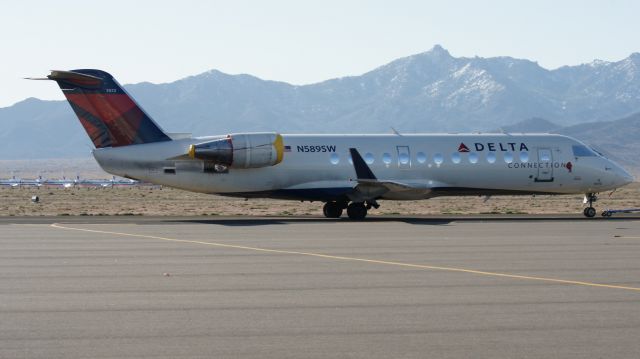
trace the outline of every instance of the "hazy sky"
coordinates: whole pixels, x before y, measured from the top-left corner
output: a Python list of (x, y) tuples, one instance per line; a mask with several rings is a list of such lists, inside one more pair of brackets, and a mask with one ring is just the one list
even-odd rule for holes
[(0, 80), (0, 108), (26, 98), (59, 99), (63, 97), (54, 83), (25, 81), (21, 77), (46, 75), (50, 69), (99, 68), (112, 73), (121, 83), (150, 82), (169, 82), (215, 68), (231, 74), (248, 73), (266, 79), (305, 84), (342, 76), (361, 74), (394, 59), (428, 50), (439, 43), (455, 56), (509, 56), (531, 59), (548, 68), (589, 62), (595, 59), (617, 61), (640, 49), (640, 1), (539, 0), (531, 1), (402, 1), (297, 0), (235, 1), (118, 1), (37, 1), (0, 1)]

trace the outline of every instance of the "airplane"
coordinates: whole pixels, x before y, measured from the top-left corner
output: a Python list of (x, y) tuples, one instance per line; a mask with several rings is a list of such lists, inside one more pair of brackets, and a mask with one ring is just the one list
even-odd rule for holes
[(102, 188), (111, 187), (113, 186), (113, 182), (112, 180), (100, 179), (82, 179), (77, 181), (77, 186), (83, 188)]
[(29, 187), (35, 187), (39, 188), (47, 184), (48, 179), (44, 179), (41, 175), (34, 179), (30, 179), (16, 178), (14, 174), (11, 179), (0, 179), (0, 186), (7, 186), (12, 188)]
[(68, 179), (64, 176), (60, 179), (45, 179), (40, 175), (34, 179), (16, 178), (14, 174), (11, 179), (0, 179), (0, 186), (5, 186), (14, 188), (21, 187), (46, 187), (50, 188), (54, 187), (63, 188), (71, 188), (75, 187), (88, 188), (126, 187), (128, 187), (140, 185), (140, 182), (132, 179), (117, 179), (113, 175), (111, 179), (83, 179), (77, 174), (75, 179)]
[(79, 178), (77, 175), (75, 180), (67, 179), (64, 175), (62, 179), (48, 179), (43, 183), (47, 187), (55, 187), (68, 189), (76, 186)]
[(0, 179), (0, 186), (12, 188), (16, 188), (20, 187), (23, 183), (22, 179), (16, 178), (14, 174), (10, 179)]
[(110, 184), (112, 188), (113, 187), (129, 187), (142, 185), (139, 181), (131, 179), (124, 179), (116, 180), (115, 176), (113, 176)]
[(115, 187), (129, 187), (139, 185), (139, 182), (131, 179), (123, 179), (117, 180), (113, 175), (111, 179), (78, 179), (77, 184), (80, 187), (100, 188)]
[(634, 178), (620, 166), (574, 138), (553, 134), (394, 134), (348, 135), (257, 133), (237, 133), (205, 137), (177, 136), (164, 132), (109, 73), (92, 68), (68, 71), (53, 70), (44, 80), (53, 80), (58, 84), (94, 145), (93, 156), (106, 172), (131, 179), (203, 193), (249, 198), (264, 197), (281, 199), (324, 202), (323, 213), (327, 218), (340, 218), (345, 209), (350, 220), (363, 220), (371, 208), (379, 208), (379, 200), (417, 200), (443, 196), (470, 196), (557, 194), (584, 194), (586, 206), (583, 213), (586, 217), (595, 217), (596, 193), (612, 190), (633, 182)]
[(37, 187), (38, 188), (42, 186), (46, 183), (46, 179), (43, 179), (41, 175), (40, 175), (35, 179), (22, 179), (21, 182), (21, 186), (33, 187)]

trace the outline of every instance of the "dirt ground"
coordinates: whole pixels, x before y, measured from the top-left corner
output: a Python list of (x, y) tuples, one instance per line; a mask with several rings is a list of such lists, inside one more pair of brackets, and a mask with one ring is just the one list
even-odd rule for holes
[[(168, 188), (139, 187), (141, 188), (4, 188), (0, 189), (0, 216), (19, 216), (84, 215), (94, 216), (107, 215), (130, 215), (205, 216), (228, 215), (279, 216), (296, 215), (322, 216), (322, 203), (259, 199), (232, 198), (194, 193)], [(381, 208), (371, 210), (370, 214), (416, 215), (439, 214), (514, 214), (581, 213), (583, 206), (581, 195), (564, 195), (560, 196), (495, 196), (487, 200), (483, 197), (444, 197), (418, 201), (380, 201)], [(596, 207), (599, 211), (606, 208), (621, 208), (640, 207), (640, 183), (635, 183), (618, 190), (612, 194), (601, 192)], [(36, 195), (40, 198), (38, 203), (32, 203), (31, 198)]]

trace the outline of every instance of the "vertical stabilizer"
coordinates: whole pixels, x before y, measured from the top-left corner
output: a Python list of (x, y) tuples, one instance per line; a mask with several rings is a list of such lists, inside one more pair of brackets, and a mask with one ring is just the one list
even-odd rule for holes
[(129, 95), (109, 73), (100, 70), (82, 69), (70, 71), (53, 71), (46, 77), (57, 82), (96, 148), (124, 146), (138, 144), (167, 141), (171, 140), (150, 117)]

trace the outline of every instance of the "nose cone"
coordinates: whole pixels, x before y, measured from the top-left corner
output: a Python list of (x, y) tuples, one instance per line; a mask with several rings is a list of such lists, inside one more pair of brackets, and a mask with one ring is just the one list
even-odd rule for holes
[(632, 175), (623, 168), (620, 166), (616, 165), (615, 167), (616, 181), (620, 187), (631, 183), (635, 180), (633, 175)]

